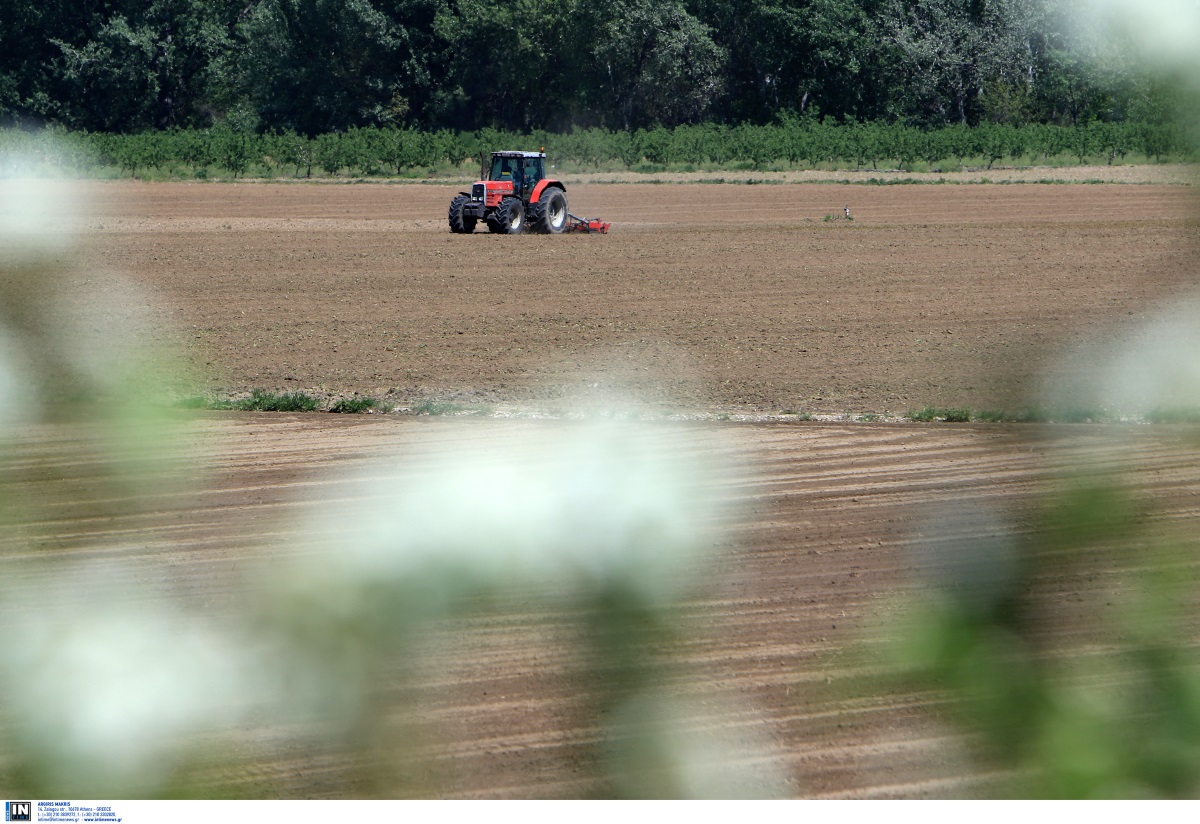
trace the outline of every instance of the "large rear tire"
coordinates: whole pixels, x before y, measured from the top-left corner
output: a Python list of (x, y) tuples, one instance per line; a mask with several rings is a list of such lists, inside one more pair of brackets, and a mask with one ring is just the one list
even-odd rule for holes
[(537, 202), (532, 207), (532, 223), (540, 233), (561, 234), (567, 226), (568, 210), (565, 192), (561, 188), (546, 188)]
[(518, 234), (524, 231), (526, 223), (524, 209), (521, 201), (514, 197), (506, 197), (487, 219), (489, 230), (493, 233)]
[(472, 233), (476, 225), (476, 217), (463, 215), (463, 209), (469, 198), (464, 195), (459, 195), (452, 200), (449, 208), (448, 219), (450, 230), (454, 233)]

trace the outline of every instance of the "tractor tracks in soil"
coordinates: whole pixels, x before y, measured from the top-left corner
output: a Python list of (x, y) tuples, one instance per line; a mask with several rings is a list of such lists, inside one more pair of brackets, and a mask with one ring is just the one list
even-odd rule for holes
[[(673, 612), (684, 642), (675, 650), (664, 687), (704, 709), (693, 723), (759, 742), (743, 760), (786, 775), (788, 795), (823, 798), (989, 796), (1002, 777), (972, 770), (961, 735), (945, 721), (945, 695), (899, 687), (879, 655), (907, 604), (926, 587), (912, 552), (939, 511), (953, 508), (998, 512), (1022, 530), (1028, 506), (1074, 467), (1117, 473), (1152, 504), (1147, 523), (1154, 531), (1194, 530), (1200, 511), (1200, 470), (1180, 456), (1190, 432), (1172, 426), (659, 423), (673, 448), (725, 469), (710, 481), (729, 508), (712, 517), (721, 537), (716, 558)], [(8, 499), (26, 517), (0, 540), (7, 578), (33, 586), (64, 562), (120, 559), (142, 581), (163, 583), (173, 597), (220, 612), (254, 595), (245, 589), (250, 571), (285, 561), (304, 541), (306, 512), (363, 493), (354, 478), (386, 478), (398, 468), (417, 476), (447, 448), (503, 444), (564, 422), (345, 417), (321, 415), (199, 413), (182, 417), (186, 458), (162, 465), (157, 495), (81, 494), (80, 480), (105, 476), (104, 460), (78, 459), (80, 429), (44, 427), (30, 432), (20, 453), (5, 458)], [(424, 737), (420, 792), (449, 797), (573, 797), (605, 795), (610, 789), (597, 774), (593, 751), (603, 726), (586, 712), (587, 687), (576, 652), (577, 615), (570, 605), (528, 593), (481, 614), (445, 624), (427, 639), (428, 657), (390, 712)], [(224, 766), (214, 765), (205, 780), (240, 795), (343, 797), (413, 792), (414, 784), (387, 784), (404, 771), (382, 755), (317, 746), (294, 730), (249, 729)], [(1062, 607), (1045, 629), (1048, 646), (1068, 656), (1103, 655), (1116, 643), (1087, 611), (1127, 584), (1131, 558), (1114, 554), (1091, 576), (1068, 571), (1045, 584)]]

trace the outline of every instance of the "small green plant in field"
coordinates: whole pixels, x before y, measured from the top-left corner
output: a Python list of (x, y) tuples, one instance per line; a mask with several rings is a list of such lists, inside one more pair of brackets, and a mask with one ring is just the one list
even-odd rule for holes
[(1050, 415), (1043, 409), (1024, 409), (1014, 412), (1010, 412), (1002, 410), (980, 410), (972, 413), (972, 420), (996, 423), (1004, 422), (1011, 423), (1024, 423), (1045, 422), (1050, 420)]
[(1039, 408), (1031, 408), (1018, 411), (1011, 419), (1015, 422), (1026, 423), (1045, 422), (1049, 420), (1049, 414), (1046, 410)]
[(192, 396), (183, 398), (175, 402), (175, 407), (183, 409), (206, 409), (211, 408), (211, 402), (207, 399), (201, 396)]
[(909, 412), (908, 416), (910, 420), (917, 422), (943, 421), (948, 422), (968, 422), (972, 419), (971, 410), (963, 408), (957, 409), (946, 409), (927, 406), (919, 410)]
[(1200, 423), (1200, 409), (1192, 408), (1161, 408), (1150, 411), (1146, 417), (1147, 421), (1153, 423), (1186, 423), (1191, 424)]
[(486, 411), (483, 407), (466, 405), (452, 402), (444, 402), (425, 400), (417, 403), (410, 407), (411, 414), (436, 416), (468, 414), (478, 414)]
[(1071, 407), (1057, 410), (1053, 413), (1052, 418), (1058, 422), (1071, 423), (1085, 423), (1100, 422), (1106, 420), (1108, 416), (1104, 413), (1093, 409)]
[(352, 398), (344, 398), (340, 399), (329, 408), (330, 413), (337, 413), (356, 414), (365, 413), (384, 406), (382, 402), (374, 398), (366, 397), (356, 397)]
[(249, 397), (232, 403), (231, 408), (240, 411), (301, 412), (308, 412), (315, 411), (318, 406), (316, 399), (303, 393), (297, 392), (277, 394), (262, 390), (254, 389)]
[(877, 414), (873, 413), (867, 413), (859, 416), (859, 420), (863, 422), (874, 422), (880, 420), (881, 416)]

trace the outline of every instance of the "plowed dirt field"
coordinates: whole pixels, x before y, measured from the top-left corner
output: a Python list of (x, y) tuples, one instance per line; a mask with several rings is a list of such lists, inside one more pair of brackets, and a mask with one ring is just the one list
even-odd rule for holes
[[(1171, 185), (583, 185), (570, 188), (571, 210), (614, 223), (608, 236), (452, 236), (443, 217), (454, 188), (434, 185), (289, 185), (95, 184), (86, 240), (89, 269), (124, 272), (159, 300), (211, 394), (232, 395), (256, 388), (388, 398), (398, 408), (429, 400), (476, 404), (496, 414), (469, 417), (187, 412), (190, 462), (172, 466), (159, 495), (90, 492), (87, 479), (100, 472), (75, 449), (80, 430), (47, 424), (32, 430), (8, 461), (10, 497), (33, 516), (0, 541), (9, 565), (53, 549), (65, 558), (122, 558), (148, 580), (167, 580), (191, 601), (223, 601), (248, 565), (282, 555), (303, 537), (300, 514), (319, 501), (346, 497), (345, 475), (402, 454), (404, 472), (419, 476), (438, 448), (467, 443), (501, 443), (570, 421), (533, 419), (533, 413), (650, 412), (677, 448), (729, 469), (713, 481), (734, 509), (713, 518), (725, 535), (716, 564), (675, 613), (688, 638), (672, 688), (714, 709), (701, 725), (756, 734), (765, 746), (745, 759), (785, 775), (785, 794), (797, 797), (984, 797), (1000, 793), (999, 777), (972, 766), (938, 692), (903, 689), (882, 676), (878, 657), (908, 598), (924, 590), (912, 553), (935, 514), (955, 508), (998, 513), (1026, 532), (1030, 506), (1072, 468), (1118, 473), (1145, 507), (1145, 536), (1197, 530), (1200, 472), (1192, 429), (1174, 426), (770, 421), (784, 410), (820, 415), (901, 413), (925, 406), (1014, 410), (1031, 404), (1062, 351), (1094, 336), (1110, 337), (1197, 282), (1192, 190)], [(337, 797), (424, 792), (445, 797), (593, 797), (613, 793), (589, 760), (601, 728), (578, 712), (568, 639), (553, 618), (532, 607), (498, 611), (444, 628), (432, 644), (443, 656), (417, 686), (436, 776), (394, 786), (357, 751), (284, 741), (263, 758), (258, 739), (218, 760), (189, 791), (249, 797)], [(1117, 641), (1086, 612), (1127, 586), (1135, 558), (1114, 553), (1094, 575), (1073, 572), (1043, 583), (1057, 607), (1048, 613), (1047, 646), (1078, 656), (1101, 655)], [(1085, 359), (1067, 364), (1076, 376), (1101, 369)], [(664, 420), (668, 413), (704, 413), (699, 420)], [(1179, 642), (1200, 642), (1197, 626), (1187, 626)]]
[[(88, 240), (98, 265), (133, 274), (163, 299), (210, 373), (209, 388), (218, 393), (263, 389), (386, 395), (399, 403), (432, 400), (529, 406), (595, 405), (615, 393), (661, 411), (899, 413), (926, 406), (1013, 410), (1027, 403), (1048, 359), (1068, 344), (1138, 318), (1154, 302), (1200, 280), (1194, 266), (1191, 187), (1134, 185), (912, 185), (908, 186), (586, 185), (568, 188), (573, 212), (613, 222), (609, 236), (538, 236), (450, 235), (445, 216), (454, 187), (418, 185), (112, 185), (97, 187), (99, 217)], [(826, 220), (848, 204), (854, 221)]]

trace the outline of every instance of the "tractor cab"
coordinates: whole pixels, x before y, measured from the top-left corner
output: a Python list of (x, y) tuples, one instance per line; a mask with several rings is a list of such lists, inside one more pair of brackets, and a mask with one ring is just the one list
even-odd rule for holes
[(507, 182), (512, 184), (512, 194), (527, 202), (528, 196), (540, 181), (545, 178), (544, 169), (544, 153), (520, 152), (494, 152), (491, 156), (491, 167), (487, 175), (487, 180), (502, 183)]

